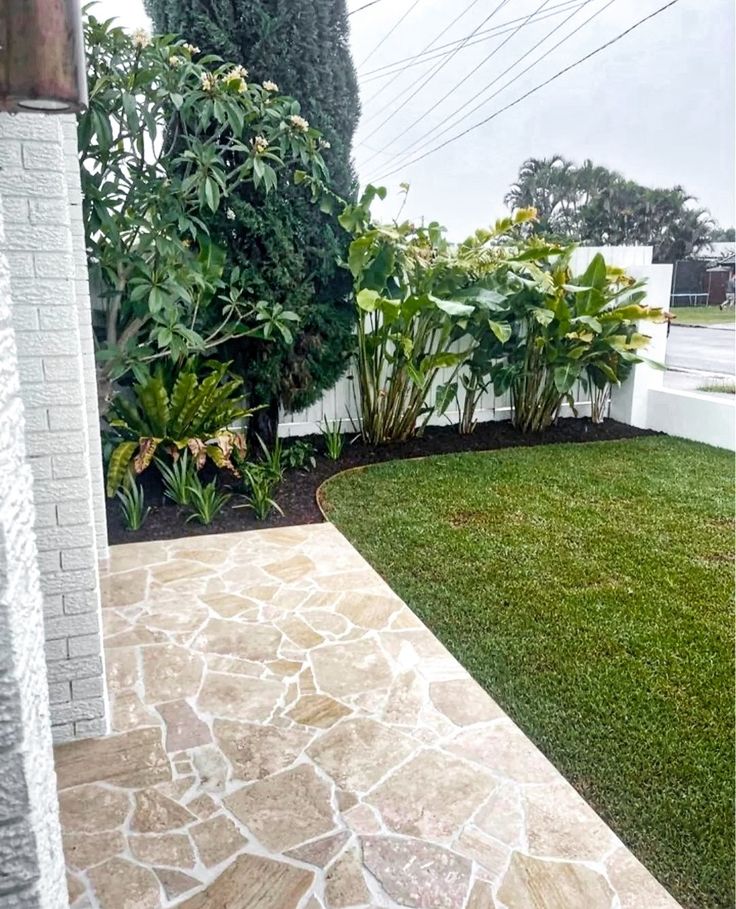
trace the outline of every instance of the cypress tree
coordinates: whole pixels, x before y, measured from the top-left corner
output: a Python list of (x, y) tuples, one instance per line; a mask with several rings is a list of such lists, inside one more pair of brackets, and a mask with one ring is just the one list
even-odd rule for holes
[[(349, 276), (336, 262), (346, 252), (347, 238), (333, 216), (321, 212), (298, 186), (265, 196), (248, 187), (229, 201), (236, 218), (215, 225), (215, 240), (227, 247), (232, 265), (239, 265), (245, 274), (244, 283), (257, 298), (280, 304), (301, 316), (294, 343), (241, 341), (230, 343), (224, 353), (236, 361), (255, 404), (266, 405), (255, 425), (260, 434), (273, 435), (279, 403), (294, 411), (310, 405), (338, 379), (344, 369), (352, 338), (353, 317)], [(355, 192), (355, 178), (351, 162), (351, 143), (360, 113), (356, 74), (350, 52), (346, 0), (144, 0), (157, 32), (178, 34), (205, 53), (213, 53), (247, 68), (250, 80), (276, 82), (281, 92), (299, 100), (301, 115), (322, 132), (330, 147), (323, 152), (333, 190), (349, 199)]]

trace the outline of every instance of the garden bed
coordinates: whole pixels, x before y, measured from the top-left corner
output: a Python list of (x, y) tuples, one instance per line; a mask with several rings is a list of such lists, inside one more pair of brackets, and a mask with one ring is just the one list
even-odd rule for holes
[(370, 447), (359, 440), (347, 441), (340, 460), (334, 461), (324, 457), (321, 435), (305, 437), (317, 450), (316, 467), (309, 471), (289, 471), (274, 495), (284, 514), (273, 511), (267, 521), (257, 521), (247, 508), (232, 508), (229, 503), (208, 527), (192, 522), (186, 523), (186, 511), (164, 500), (159, 473), (151, 468), (142, 475), (141, 480), (151, 512), (142, 528), (134, 533), (124, 528), (117, 499), (107, 501), (107, 519), (110, 544), (174, 538), (189, 535), (233, 532), (270, 527), (321, 522), (323, 518), (316, 501), (316, 491), (326, 479), (346, 469), (387, 461), (469, 451), (481, 451), (564, 442), (584, 442), (623, 439), (652, 433), (611, 420), (599, 425), (592, 424), (590, 419), (561, 419), (545, 433), (523, 434), (515, 430), (508, 421), (480, 423), (473, 435), (460, 436), (454, 427), (428, 427), (423, 436), (404, 443)]

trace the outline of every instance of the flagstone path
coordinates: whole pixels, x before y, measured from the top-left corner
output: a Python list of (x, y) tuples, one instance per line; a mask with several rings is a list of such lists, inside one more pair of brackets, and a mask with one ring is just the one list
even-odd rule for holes
[(111, 736), (58, 746), (56, 762), (70, 901), (74, 909), (344, 909), (348, 907), (434, 909), (676, 909), (677, 904), (331, 524), (116, 546), (104, 582), (103, 613), (112, 721)]

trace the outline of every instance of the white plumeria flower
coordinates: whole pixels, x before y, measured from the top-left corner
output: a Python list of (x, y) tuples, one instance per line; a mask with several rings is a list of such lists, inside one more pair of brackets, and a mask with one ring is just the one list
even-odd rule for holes
[(279, 92), (279, 86), (274, 82), (269, 80), (265, 80), (262, 84), (263, 89), (269, 92)]
[(288, 118), (290, 123), (297, 131), (305, 133), (309, 130), (309, 122), (304, 118), (298, 115), (293, 115)]
[(226, 211), (226, 216), (228, 220), (232, 221), (236, 219), (236, 214), (233, 209), (229, 208)]
[(189, 43), (185, 43), (180, 46), (191, 54), (200, 54), (200, 48), (196, 46)]
[(323, 149), (328, 149), (328, 151), (331, 147), (331, 143), (328, 140), (322, 139), (320, 141), (320, 147)]
[(265, 137), (261, 136), (256, 136), (252, 141), (253, 147), (256, 153), (261, 153), (265, 152), (268, 148), (268, 141)]
[(211, 92), (215, 88), (217, 79), (215, 75), (208, 72), (204, 72), (201, 77), (201, 86), (203, 90), (207, 92)]
[(151, 36), (145, 29), (139, 28), (134, 31), (132, 36), (133, 44), (139, 48), (145, 48), (151, 44)]

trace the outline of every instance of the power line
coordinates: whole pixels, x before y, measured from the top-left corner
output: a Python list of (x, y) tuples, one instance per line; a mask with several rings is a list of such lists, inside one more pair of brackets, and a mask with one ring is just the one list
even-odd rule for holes
[[(582, 6), (586, 5), (593, 0), (584, 0), (583, 4), (572, 12), (546, 34), (534, 45), (520, 57), (515, 60), (498, 75), (469, 98), (446, 119), (444, 128), (434, 135), (436, 139), (450, 131), (477, 110), (493, 98), (564, 43), (576, 34), (598, 15), (611, 5), (616, 0), (610, 0), (602, 7), (596, 11), (575, 29), (569, 33), (496, 91), (458, 119), (457, 115), (476, 99), (483, 95), (495, 84), (512, 70), (527, 56), (538, 47), (544, 43), (555, 33), (574, 17)], [(414, 140), (395, 156), (394, 162), (399, 162), (427, 137), (433, 133), (434, 129), (430, 128)], [(415, 125), (416, 120), (409, 129)], [(441, 101), (446, 100), (446, 95)]]
[[(494, 56), (536, 15), (548, 4), (550, 0), (543, 0), (540, 4), (498, 45), (477, 64), (473, 68), (468, 74), (456, 83), (439, 99), (433, 103), (432, 107), (437, 108), (480, 69)], [(402, 132), (383, 146), (389, 147), (401, 139), (403, 135), (409, 132), (431, 112), (431, 107), (429, 111), (425, 111), (415, 118)], [(413, 147), (416, 143), (412, 143), (409, 148)], [(367, 159), (366, 164), (372, 159)], [(400, 157), (405, 153), (400, 153)]]
[[(450, 24), (443, 29), (419, 52), (419, 55), (423, 54), (433, 48), (437, 41), (445, 34), (479, 2), (479, 0), (471, 0), (453, 20)], [(387, 83), (365, 101), (366, 105), (370, 103), (384, 91), (388, 87)], [(411, 86), (397, 96), (396, 100), (413, 87)]]
[(348, 17), (360, 12), (373, 6), (377, 4), (383, 0), (370, 0), (370, 1), (359, 7), (347, 13)]
[(419, 156), (384, 175), (381, 180), (391, 176), (404, 166), (410, 166), (424, 159), (490, 122), (503, 113), (516, 106), (538, 91), (547, 86), (570, 71), (618, 42), (645, 23), (675, 5), (680, 0), (670, 0), (670, 2), (639, 20), (630, 27), (612, 39), (577, 60), (548, 78), (489, 116)]
[[(363, 83), (375, 81), (399, 74), (408, 68), (426, 63), (439, 58), (443, 56), (459, 44), (463, 44), (464, 48), (472, 47), (504, 33), (525, 17), (519, 17), (476, 33), (476, 40), (465, 43), (465, 37), (434, 47), (430, 50), (426, 48), (417, 54), (387, 64), (365, 73), (361, 79)], [(587, 0), (564, 0), (535, 18), (535, 22), (542, 21), (568, 11), (573, 7), (581, 7)]]
[(375, 46), (358, 66), (358, 69), (365, 64), (365, 63), (391, 36), (411, 13), (415, 8), (419, 4), (420, 0), (415, 0), (412, 4), (389, 30), (379, 41)]
[[(429, 73), (425, 79), (421, 81), (421, 77), (412, 84), (413, 87), (417, 82), (421, 82), (416, 89), (399, 105), (393, 109), (375, 129), (380, 129), (402, 110), (454, 57), (460, 51), (464, 45), (461, 45), (451, 53)], [(501, 0), (493, 10), (476, 28), (467, 38), (465, 43), (487, 22), (501, 9), (510, 1), (508, 0)]]

